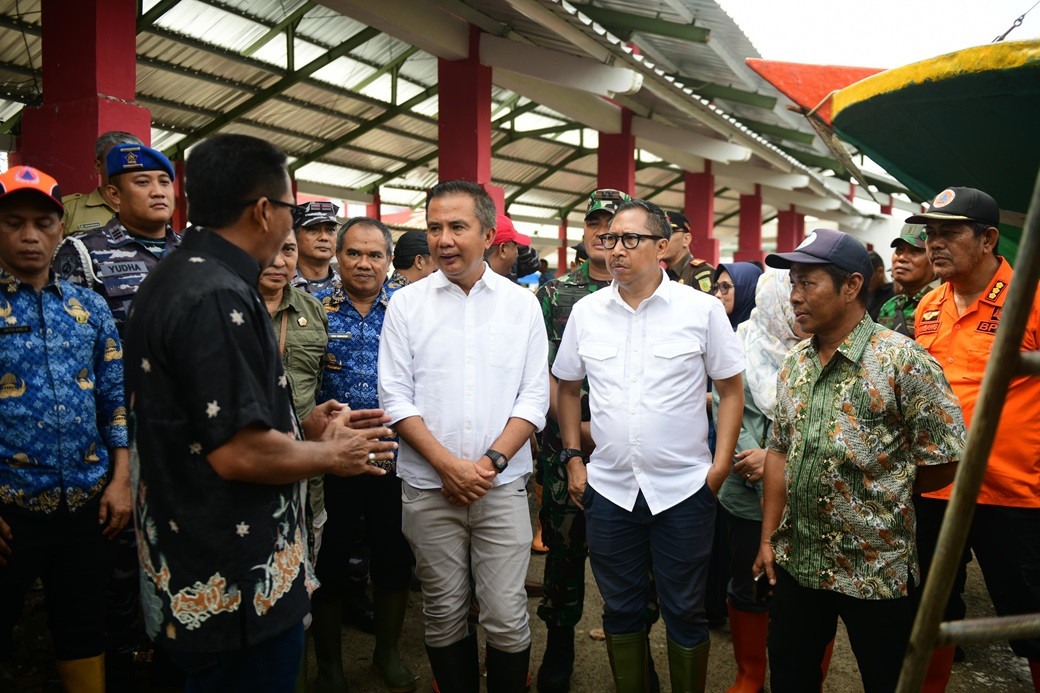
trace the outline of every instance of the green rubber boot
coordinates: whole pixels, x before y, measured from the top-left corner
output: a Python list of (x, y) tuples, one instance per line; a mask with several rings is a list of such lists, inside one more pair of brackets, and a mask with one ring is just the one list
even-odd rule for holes
[(646, 631), (640, 631), (635, 633), (621, 634), (606, 634), (608, 656), (615, 683), (617, 693), (645, 693), (648, 689)]
[(341, 598), (337, 596), (332, 598), (315, 598), (311, 604), (312, 623), (310, 628), (313, 638), (317, 667), (316, 693), (346, 693), (349, 689), (342, 665), (342, 643)]
[(382, 678), (388, 689), (393, 693), (406, 693), (416, 690), (416, 676), (402, 663), (398, 646), (407, 608), (408, 590), (394, 591), (373, 587), (374, 620), (376, 645), (373, 655), (373, 668)]
[(701, 693), (705, 691), (709, 653), (710, 649), (710, 641), (706, 641), (692, 648), (684, 648), (668, 638), (668, 658), (672, 693)]

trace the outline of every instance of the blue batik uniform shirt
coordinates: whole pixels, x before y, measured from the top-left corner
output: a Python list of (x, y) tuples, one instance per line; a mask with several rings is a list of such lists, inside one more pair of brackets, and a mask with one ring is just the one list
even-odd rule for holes
[(0, 269), (0, 475), (0, 505), (4, 513), (15, 512), (51, 514), (60, 509), (63, 499), (72, 512), (82, 507), (101, 493), (110, 479), (110, 449), (127, 446), (126, 410), (124, 406), (122, 349), (112, 315), (103, 298), (93, 292), (53, 278), (40, 292)]
[[(329, 340), (325, 358), (322, 386), (317, 399), (318, 404), (333, 399), (350, 406), (354, 410), (379, 408), (377, 367), (380, 337), (387, 306), (394, 291), (384, 286), (367, 314), (363, 318), (343, 290), (341, 282), (332, 287), (314, 295), (322, 303), (329, 319)], [(390, 472), (396, 469), (396, 452), (394, 460), (373, 462)]]

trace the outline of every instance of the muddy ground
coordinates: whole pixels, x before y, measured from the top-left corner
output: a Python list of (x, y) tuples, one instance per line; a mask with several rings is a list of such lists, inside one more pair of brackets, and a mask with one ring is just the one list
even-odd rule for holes
[[(953, 693), (994, 691), (1029, 693), (1033, 689), (1025, 660), (1015, 657), (1006, 643), (966, 646), (966, 661), (955, 664), (949, 691)], [(584, 615), (577, 629), (575, 669), (572, 688), (573, 693), (608, 693), (613, 690), (604, 642), (589, 638), (590, 629), (599, 627), (602, 603), (590, 571), (587, 571), (587, 588)], [(19, 634), (20, 659), (28, 665), (19, 670), (16, 681), (8, 680), (6, 688), (19, 691), (42, 692), (61, 691), (53, 667), (49, 665), (49, 645), (45, 630), (45, 617), (36, 594)], [(353, 693), (379, 693), (386, 690), (370, 668), (372, 637), (355, 629), (344, 627), (344, 665)], [(402, 639), (402, 653), (405, 661), (419, 677), (419, 691), (426, 693), (432, 690), (430, 669), (422, 644), (422, 617), (421, 595), (413, 591)], [(840, 623), (838, 637), (824, 691), (836, 693), (855, 693), (863, 690), (856, 663)], [(712, 644), (709, 664), (708, 691), (725, 691), (734, 681), (735, 667), (729, 633), (725, 629), (711, 632)], [(969, 618), (992, 615), (992, 608), (977, 563), (970, 564), (966, 600)], [(668, 693), (666, 644), (663, 624), (657, 623), (651, 635), (652, 655), (662, 675), (662, 691)], [(545, 647), (545, 627), (535, 614), (537, 599), (529, 600), (533, 636), (531, 670), (535, 675)], [(140, 670), (138, 690), (165, 693), (180, 689), (151, 682), (148, 670)], [(545, 557), (533, 554), (528, 577), (541, 582)], [(308, 657), (311, 679), (314, 675), (313, 653), (309, 648)]]

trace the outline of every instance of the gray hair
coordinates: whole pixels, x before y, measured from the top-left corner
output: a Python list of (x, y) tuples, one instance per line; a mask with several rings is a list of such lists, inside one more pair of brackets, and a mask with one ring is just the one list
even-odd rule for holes
[(632, 200), (624, 202), (618, 206), (608, 223), (608, 229), (612, 227), (613, 223), (621, 212), (636, 209), (640, 209), (648, 213), (644, 228), (652, 234), (669, 240), (673, 231), (665, 213), (656, 204), (641, 199), (633, 198)]
[(428, 213), (430, 203), (434, 198), (463, 194), (471, 196), (474, 202), (475, 215), (481, 226), (481, 232), (496, 227), (496, 208), (493, 200), (483, 187), (476, 183), (470, 181), (456, 180), (451, 180), (439, 183), (430, 189), (426, 202), (426, 212)]
[(335, 250), (337, 255), (341, 252), (347, 231), (353, 226), (359, 225), (370, 226), (380, 231), (383, 235), (385, 240), (387, 257), (393, 256), (393, 240), (391, 232), (387, 225), (381, 221), (370, 217), (359, 216), (348, 219), (341, 227), (337, 233)]
[(136, 136), (130, 133), (121, 131), (107, 131), (97, 138), (95, 145), (95, 159), (101, 160), (109, 149), (118, 144), (134, 144), (144, 146), (144, 143)]

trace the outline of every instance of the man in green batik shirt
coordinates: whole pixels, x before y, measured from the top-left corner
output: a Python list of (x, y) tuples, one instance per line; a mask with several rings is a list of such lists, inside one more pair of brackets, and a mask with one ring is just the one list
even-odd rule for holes
[(920, 300), (931, 290), (938, 287), (939, 283), (928, 259), (925, 247), (925, 226), (906, 224), (891, 245), (894, 249), (892, 260), (892, 277), (897, 286), (897, 294), (888, 300), (881, 308), (876, 323), (914, 339), (914, 320), (916, 308)]
[(866, 311), (866, 280), (873, 272), (866, 248), (850, 235), (818, 228), (793, 252), (766, 256), (767, 266), (790, 269), (792, 307), (799, 327), (814, 337), (799, 344), (785, 357), (778, 374), (775, 422), (765, 464), (763, 521), (760, 550), (752, 573), (766, 573), (775, 590), (771, 604), (768, 644), (772, 692), (819, 690), (822, 658), (840, 617), (845, 624), (867, 693), (894, 691), (914, 618), (907, 587), (919, 578), (912, 493), (941, 488), (951, 481), (967, 435), (958, 401), (937, 361), (916, 343), (875, 324)]

